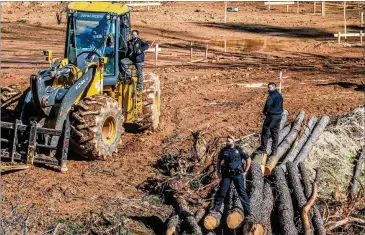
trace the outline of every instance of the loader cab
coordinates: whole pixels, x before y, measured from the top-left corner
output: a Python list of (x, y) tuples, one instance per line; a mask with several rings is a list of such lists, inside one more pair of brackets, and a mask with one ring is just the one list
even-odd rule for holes
[[(95, 2), (91, 3), (72, 3), (68, 5), (66, 42), (65, 49), (65, 58), (68, 58), (69, 62), (76, 65), (83, 71), (87, 66), (88, 62), (93, 61), (98, 61), (98, 57), (107, 57), (108, 61), (104, 66), (104, 86), (114, 85), (118, 82), (119, 72), (118, 60), (125, 56), (127, 50), (126, 45), (130, 32), (130, 15), (128, 6), (120, 4)], [(105, 12), (100, 12), (100, 9), (105, 9)]]

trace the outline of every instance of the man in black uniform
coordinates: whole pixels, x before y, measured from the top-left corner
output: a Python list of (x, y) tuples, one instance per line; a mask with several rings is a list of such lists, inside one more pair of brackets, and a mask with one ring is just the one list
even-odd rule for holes
[(137, 89), (139, 91), (141, 91), (144, 78), (143, 77), (144, 56), (144, 51), (148, 49), (149, 47), (148, 43), (143, 40), (139, 38), (139, 33), (137, 30), (133, 30), (132, 33), (132, 39), (130, 39), (127, 43), (127, 58), (122, 59), (121, 62), (122, 69), (125, 74), (122, 75), (127, 77), (131, 77), (131, 75), (128, 71), (128, 67), (130, 66), (130, 61), (134, 64), (137, 71), (138, 80)]
[(268, 84), (268, 89), (269, 95), (266, 101), (265, 107), (264, 108), (263, 113), (266, 117), (263, 125), (261, 137), (261, 145), (258, 152), (266, 152), (268, 140), (271, 132), (272, 140), (272, 155), (276, 155), (278, 146), (278, 133), (280, 125), (281, 119), (281, 115), (283, 111), (283, 98), (281, 94), (277, 91), (275, 83), (272, 82)]
[[(226, 145), (220, 152), (218, 157), (217, 166), (217, 176), (220, 180), (220, 184), (219, 189), (216, 195), (214, 207), (214, 211), (219, 211), (226, 195), (230, 187), (232, 180), (242, 203), (243, 208), (246, 215), (251, 215), (252, 211), (251, 210), (250, 202), (245, 189), (244, 177), (248, 171), (250, 167), (251, 163), (251, 158), (247, 154), (243, 152), (242, 148), (235, 146), (235, 142), (234, 137), (228, 136), (226, 141)], [(224, 164), (221, 170), (221, 163), (223, 159)], [(243, 159), (246, 163), (243, 169)]]

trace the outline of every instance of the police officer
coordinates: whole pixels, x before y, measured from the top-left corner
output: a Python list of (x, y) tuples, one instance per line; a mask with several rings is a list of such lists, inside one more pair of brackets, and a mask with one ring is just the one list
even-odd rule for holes
[[(217, 176), (220, 180), (220, 185), (215, 199), (214, 210), (218, 212), (230, 187), (231, 182), (233, 182), (241, 201), (246, 215), (251, 215), (252, 212), (249, 199), (247, 195), (244, 182), (244, 178), (248, 171), (250, 167), (251, 163), (251, 159), (247, 154), (243, 152), (242, 148), (235, 146), (235, 140), (233, 136), (228, 136), (226, 141), (226, 145), (220, 152), (218, 157), (217, 166)], [(246, 162), (244, 170), (243, 169), (243, 160), (247, 161)], [(224, 163), (221, 170), (221, 162), (224, 161)]]
[(126, 74), (126, 76), (132, 76), (127, 72), (130, 64), (130, 61), (134, 64), (137, 71), (138, 81), (137, 86), (137, 90), (140, 91), (142, 90), (142, 86), (144, 78), (143, 77), (144, 56), (144, 51), (148, 49), (149, 47), (148, 43), (143, 40), (139, 38), (139, 31), (133, 29), (132, 34), (132, 39), (130, 39), (127, 43), (127, 60), (125, 59), (124, 58), (121, 62), (122, 69)]
[(257, 152), (266, 152), (268, 140), (271, 132), (272, 140), (272, 155), (276, 155), (278, 146), (278, 133), (280, 125), (282, 112), (283, 112), (283, 99), (282, 95), (278, 92), (276, 88), (276, 84), (271, 81), (268, 85), (268, 91), (269, 95), (267, 98), (266, 103), (264, 107), (263, 114), (266, 116), (263, 125), (261, 137), (261, 145)]

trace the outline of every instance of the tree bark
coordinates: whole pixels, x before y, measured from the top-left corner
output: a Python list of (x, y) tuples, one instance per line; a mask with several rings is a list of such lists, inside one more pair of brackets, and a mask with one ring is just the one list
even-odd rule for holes
[(264, 226), (265, 230), (266, 235), (267, 234), (271, 233), (271, 222), (270, 218), (273, 208), (274, 203), (274, 199), (272, 190), (271, 186), (269, 182), (265, 182), (264, 184), (263, 193), (263, 199), (261, 207), (261, 214), (260, 223)]
[(297, 137), (298, 133), (301, 128), (302, 121), (303, 121), (305, 116), (305, 112), (301, 111), (297, 117), (294, 123), (293, 127), (289, 133), (278, 147), (277, 154), (269, 158), (265, 167), (265, 175), (270, 175), (272, 170), (277, 164), (280, 159), (289, 149), (291, 145)]
[[(300, 212), (302, 211), (303, 207), (307, 204), (307, 200), (302, 187), (299, 176), (299, 172), (297, 167), (293, 162), (289, 161), (287, 164), (288, 178), (289, 184), (291, 188), (293, 191), (294, 196), (296, 200), (297, 211)], [(308, 219), (308, 221), (302, 221), (304, 227), (308, 228), (312, 227), (311, 226)], [(313, 233), (308, 233), (308, 235), (311, 234), (313, 235), (315, 233), (311, 232)], [(310, 231), (313, 231), (312, 228)], [(308, 222), (309, 224), (306, 223)]]
[[(313, 212), (312, 223), (315, 230), (315, 234), (321, 235), (325, 235), (326, 231), (323, 225), (323, 222), (321, 214), (317, 206), (318, 205), (313, 205)], [(312, 186), (310, 182), (310, 178), (307, 170), (304, 163), (299, 163), (298, 167), (301, 175), (302, 181), (304, 186), (304, 190), (306, 198), (309, 199), (312, 194)]]
[(173, 235), (178, 233), (178, 228), (180, 219), (178, 214), (172, 216), (168, 219), (167, 226), (166, 235)]
[[(213, 230), (217, 228), (220, 224), (221, 220), (224, 210), (224, 203), (222, 203), (222, 205), (219, 211), (220, 212), (218, 212), (211, 210), (210, 211), (204, 219), (204, 227), (208, 230)], [(214, 205), (213, 202), (212, 205)]]
[(313, 231), (313, 230), (310, 224), (309, 213), (310, 209), (314, 204), (317, 196), (319, 177), (319, 170), (316, 170), (316, 177), (314, 183), (313, 182), (312, 194), (310, 198), (306, 204), (303, 208), (301, 216), (303, 224), (304, 234), (306, 235), (310, 235), (314, 234)]
[(283, 166), (284, 171), (286, 171), (286, 162), (291, 161), (293, 161), (305, 143), (309, 137), (317, 121), (317, 117), (315, 116), (311, 116), (306, 125), (306, 127), (302, 135), (295, 145), (293, 145), (291, 149), (284, 159), (280, 165), (282, 168)]
[(281, 120), (279, 130), (283, 129), (287, 121), (288, 117), (288, 111), (286, 110), (284, 110), (281, 116)]
[(196, 211), (194, 215), (194, 217), (198, 224), (200, 221), (204, 216), (206, 212), (206, 210), (204, 209), (200, 209)]
[(232, 229), (236, 229), (243, 221), (244, 217), (243, 208), (239, 197), (236, 189), (233, 183), (232, 183), (230, 188), (230, 192), (229, 197), (227, 208), (227, 216), (226, 221), (228, 228)]
[(279, 234), (290, 235), (297, 235), (298, 233), (294, 223), (294, 214), (292, 202), (289, 189), (286, 181), (284, 172), (282, 168), (275, 168), (273, 172), (275, 178), (274, 182), (277, 189), (278, 199), (277, 197), (278, 203), (278, 215), (280, 226), (282, 230), (283, 231)]
[(201, 229), (190, 210), (184, 198), (183, 197), (174, 195), (174, 198), (176, 202), (178, 214), (180, 217), (184, 218), (187, 224), (188, 224), (190, 228), (192, 233), (195, 234), (199, 235), (203, 233), (202, 232)]
[(350, 200), (354, 200), (356, 197), (358, 192), (359, 184), (359, 179), (363, 162), (365, 158), (365, 146), (363, 146), (362, 151), (358, 159), (354, 169), (354, 172), (351, 183), (350, 195)]
[(262, 195), (264, 184), (264, 180), (260, 165), (256, 162), (252, 162), (250, 169), (248, 173), (249, 185), (248, 184), (250, 199), (251, 206), (253, 213), (253, 215), (251, 219), (253, 223), (258, 223), (261, 216), (260, 210), (261, 212), (262, 199), (263, 193)]
[(315, 127), (312, 133), (307, 141), (296, 157), (294, 161), (294, 164), (298, 165), (301, 161), (302, 163), (308, 155), (312, 148), (315, 143), (316, 143), (320, 136), (323, 132), (325, 128), (328, 124), (330, 120), (331, 119), (327, 116), (323, 116)]

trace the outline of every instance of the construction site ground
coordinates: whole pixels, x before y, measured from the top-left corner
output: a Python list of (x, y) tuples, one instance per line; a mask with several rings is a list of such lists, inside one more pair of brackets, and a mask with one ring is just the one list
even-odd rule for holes
[[(39, 165), (26, 170), (1, 175), (2, 194), (14, 203), (20, 203), (25, 209), (34, 204), (39, 220), (31, 222), (41, 231), (61, 221), (74, 220), (89, 213), (118, 207), (118, 211), (134, 220), (129, 227), (137, 233), (150, 234), (151, 222), (157, 225), (165, 220), (171, 211), (156, 195), (148, 195), (137, 187), (149, 178), (158, 178), (159, 172), (152, 166), (161, 156), (163, 143), (170, 139), (184, 139), (196, 130), (203, 130), (215, 136), (225, 136), (229, 134), (239, 137), (260, 131), (263, 119), (262, 110), (267, 95), (266, 84), (271, 81), (279, 83), (279, 72), (284, 71), (283, 95), (285, 108), (289, 111), (291, 122), (300, 110), (305, 110), (307, 115), (337, 115), (346, 113), (364, 103), (363, 83), (364, 59), (364, 48), (359, 46), (360, 38), (348, 38), (339, 44), (332, 34), (343, 31), (343, 18), (342, 3), (328, 3), (326, 15), (313, 14), (313, 3), (301, 3), (299, 15), (293, 5), (289, 9), (289, 13), (285, 13), (285, 6), (274, 6), (269, 13), (263, 2), (230, 2), (228, 6), (239, 7), (239, 12), (228, 13), (227, 23), (224, 22), (223, 2), (176, 2), (162, 3), (161, 7), (135, 8), (131, 16), (133, 29), (138, 29), (143, 39), (158, 44), (162, 49), (155, 67), (153, 53), (147, 53), (145, 73), (153, 72), (160, 76), (161, 84), (161, 119), (159, 129), (154, 132), (125, 134), (118, 154), (105, 161), (86, 161), (71, 155), (68, 164), (68, 173), (62, 174), (54, 168)], [(54, 57), (63, 56), (65, 32), (65, 13), (62, 24), (58, 25), (55, 15), (60, 8), (59, 3), (2, 3), (1, 22), (1, 86), (24, 83), (26, 87), (30, 75), (47, 66), (42, 50), (53, 49)], [(347, 31), (360, 31), (360, 12), (356, 3), (350, 5), (347, 14)], [(194, 49), (193, 60), (204, 58), (204, 46), (209, 44), (208, 60), (190, 64), (190, 41), (200, 49)], [(223, 47), (225, 39), (227, 44), (227, 52)]]

